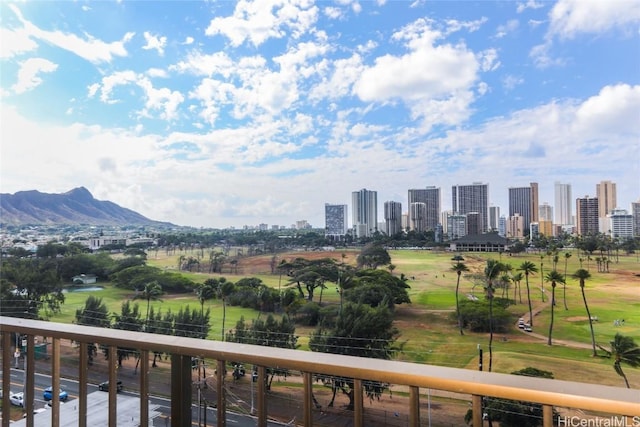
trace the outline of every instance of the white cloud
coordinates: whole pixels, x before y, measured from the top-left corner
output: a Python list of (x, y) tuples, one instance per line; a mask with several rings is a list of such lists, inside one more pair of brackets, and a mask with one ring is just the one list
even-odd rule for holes
[(159, 118), (167, 121), (175, 120), (178, 116), (178, 108), (184, 100), (184, 96), (178, 91), (167, 88), (154, 88), (152, 83), (144, 74), (137, 74), (130, 70), (125, 71), (119, 71), (107, 76), (103, 77), (100, 84), (94, 84), (89, 87), (89, 97), (93, 97), (100, 88), (100, 100), (105, 103), (110, 104), (118, 103), (120, 100), (112, 98), (112, 94), (115, 87), (133, 84), (143, 89), (145, 96), (145, 101), (144, 108), (138, 113), (143, 116), (148, 117), (152, 117), (154, 111), (160, 111)]
[[(269, 121), (240, 128), (212, 130), (208, 133), (172, 133), (166, 136), (144, 135), (126, 131), (79, 124), (60, 126), (25, 119), (11, 107), (3, 106), (2, 138), (22, 134), (24, 143), (2, 146), (3, 189), (21, 189), (24, 181), (41, 191), (61, 192), (77, 186), (79, 176), (96, 197), (113, 201), (155, 219), (196, 226), (237, 226), (260, 217), (263, 222), (287, 225), (296, 219), (307, 219), (317, 226), (322, 225), (322, 208), (325, 202), (349, 203), (350, 190), (365, 187), (378, 191), (379, 200), (398, 200), (416, 180), (447, 189), (451, 184), (477, 181), (480, 176), (489, 183), (494, 203), (498, 204), (508, 182), (517, 185), (537, 180), (541, 186), (541, 200), (548, 200), (554, 179), (573, 181), (575, 194), (591, 194), (595, 183), (606, 177), (619, 183), (619, 193), (623, 186), (637, 185), (637, 171), (640, 98), (640, 86), (616, 85), (605, 87), (598, 93), (584, 100), (558, 100), (492, 119), (477, 127), (453, 130), (435, 140), (416, 136), (416, 128), (407, 128), (386, 137), (384, 128), (343, 117), (329, 123), (335, 131), (327, 142), (330, 151), (310, 158), (295, 158), (286, 154), (300, 152), (296, 144), (279, 141), (281, 134), (292, 129), (301, 135), (319, 124), (314, 117), (297, 116), (291, 121)], [(465, 110), (452, 106), (453, 99), (423, 105), (425, 116), (456, 114)], [(40, 144), (44, 140), (56, 140), (59, 144)], [(258, 165), (257, 160), (278, 159)], [(24, 159), (29, 159), (30, 168), (24, 168)], [(57, 176), (55, 183), (46, 177)], [(33, 177), (33, 169), (41, 172)]]
[[(135, 72), (129, 70), (127, 71), (119, 71), (107, 76), (103, 77), (101, 84), (101, 91), (100, 100), (105, 103), (112, 104), (118, 102), (117, 100), (111, 99), (111, 94), (115, 86), (126, 85), (130, 83), (135, 83), (137, 80), (137, 76)], [(90, 92), (95, 94), (96, 91), (93, 85), (90, 90)]]
[(44, 58), (30, 58), (25, 61), (20, 63), (20, 69), (18, 72), (18, 80), (11, 88), (15, 94), (20, 94), (35, 88), (41, 84), (43, 80), (39, 75), (41, 73), (50, 73), (56, 71), (58, 67), (58, 65)]
[(512, 33), (518, 29), (519, 25), (519, 21), (517, 19), (513, 19), (508, 21), (504, 24), (497, 27), (495, 37), (498, 38), (502, 38)]
[(0, 58), (10, 58), (21, 54), (27, 52), (35, 50), (38, 46), (29, 36), (29, 34), (23, 29), (16, 29), (14, 30), (6, 28), (0, 28), (0, 38), (2, 41), (0, 44)]
[(233, 71), (234, 64), (230, 57), (226, 53), (222, 51), (211, 54), (204, 54), (198, 51), (192, 51), (187, 56), (186, 60), (178, 62), (176, 65), (170, 66), (170, 70), (174, 70), (180, 72), (186, 72), (204, 76), (210, 76), (218, 74), (228, 78)]
[(584, 33), (600, 34), (615, 28), (636, 31), (640, 22), (640, 1), (595, 1), (573, 0), (559, 0), (549, 13), (550, 22), (549, 35), (569, 39)]
[(343, 13), (342, 9), (336, 7), (329, 6), (325, 7), (324, 7), (322, 11), (323, 11), (324, 15), (331, 19), (339, 19), (343, 17)]
[(502, 80), (503, 86), (507, 91), (513, 90), (515, 87), (524, 83), (524, 79), (522, 77), (510, 75), (506, 75)]
[(545, 43), (538, 45), (532, 47), (529, 54), (530, 58), (533, 60), (536, 67), (542, 68), (546, 68), (552, 66), (562, 66), (566, 61), (562, 58), (556, 58), (552, 56), (551, 51), (553, 44), (551, 41), (546, 41)]
[(576, 118), (573, 129), (586, 137), (590, 136), (604, 138), (608, 135), (622, 132), (640, 139), (640, 86), (631, 86), (627, 84), (618, 84), (602, 88), (599, 94), (589, 98), (578, 107), (575, 114)]
[(221, 18), (217, 17), (212, 20), (205, 32), (206, 35), (213, 36), (219, 34), (226, 36), (230, 41), (231, 45), (236, 47), (248, 40), (255, 46), (259, 46), (270, 38), (282, 38), (286, 36), (296, 39), (301, 35), (307, 33), (317, 20), (318, 8), (307, 1), (301, 0), (262, 0), (258, 2), (249, 2), (245, 0), (240, 0), (236, 5), (233, 16)]
[(146, 74), (150, 77), (155, 78), (153, 77), (162, 78), (167, 78), (169, 75), (167, 71), (163, 69), (155, 68), (151, 68), (146, 71)]
[(148, 116), (151, 115), (150, 111), (161, 110), (159, 118), (170, 121), (176, 119), (178, 115), (178, 107), (184, 100), (184, 96), (178, 91), (173, 91), (167, 88), (155, 89), (152, 84), (147, 78), (143, 77), (138, 79), (137, 84), (144, 89), (147, 99), (145, 103), (145, 110), (143, 110), (143, 114)]
[[(354, 91), (360, 99), (366, 102), (390, 102), (396, 99), (402, 99), (412, 110), (412, 116), (417, 117), (423, 115), (431, 122), (437, 118), (445, 118), (440, 114), (435, 114), (436, 108), (443, 107), (452, 115), (448, 117), (459, 119), (468, 116), (468, 108), (473, 99), (470, 90), (475, 83), (480, 66), (474, 54), (462, 44), (455, 45), (445, 44), (435, 45), (436, 40), (442, 37), (442, 33), (431, 27), (432, 22), (420, 19), (405, 27), (394, 35), (394, 39), (405, 41), (409, 52), (399, 56), (389, 54), (376, 58), (375, 65), (364, 69), (354, 87)], [(496, 65), (491, 55), (486, 55), (485, 65), (489, 67)], [(450, 119), (446, 119), (446, 123), (452, 123)], [(455, 112), (456, 107), (461, 110)]]
[(499, 68), (501, 64), (498, 58), (498, 53), (496, 49), (490, 48), (478, 53), (477, 57), (480, 64), (481, 70), (486, 72), (489, 71), (494, 71)]
[(161, 57), (164, 55), (164, 50), (167, 41), (167, 37), (154, 35), (149, 32), (145, 31), (143, 35), (147, 44), (141, 48), (147, 50), (155, 49)]
[(121, 40), (109, 43), (99, 40), (86, 33), (84, 39), (75, 34), (59, 31), (47, 31), (39, 28), (24, 18), (19, 10), (14, 4), (10, 4), (9, 7), (23, 24), (25, 33), (30, 37), (39, 39), (63, 49), (67, 50), (88, 61), (94, 63), (111, 62), (114, 56), (127, 56), (127, 52), (124, 45), (131, 40), (135, 33), (129, 32), (125, 34)]
[(541, 8), (545, 5), (544, 4), (535, 0), (527, 0), (526, 4), (521, 2), (517, 3), (517, 13), (521, 13), (528, 9), (537, 9)]
[(194, 38), (190, 36), (189, 36), (185, 38), (184, 42), (181, 43), (184, 45), (190, 45), (194, 43)]

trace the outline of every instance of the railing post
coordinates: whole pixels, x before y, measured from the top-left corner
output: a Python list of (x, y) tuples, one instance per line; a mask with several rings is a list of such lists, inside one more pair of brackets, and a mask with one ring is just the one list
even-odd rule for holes
[(307, 372), (302, 372), (303, 380), (303, 386), (304, 390), (303, 403), (303, 423), (305, 427), (311, 427), (313, 423), (312, 409), (313, 405), (312, 373)]
[[(24, 358), (25, 356), (25, 397), (27, 420), (27, 425), (29, 426), (33, 425), (35, 390), (35, 341), (33, 335), (27, 335), (27, 344)], [(30, 395), (29, 399), (26, 395)]]
[(224, 384), (226, 373), (226, 362), (223, 360), (217, 360), (216, 377), (217, 403), (217, 427), (226, 427), (226, 397)]
[(109, 404), (108, 411), (108, 427), (117, 427), (117, 378), (118, 356), (118, 348), (114, 345), (109, 346), (108, 375), (109, 386), (108, 395), (109, 393), (108, 400)]
[[(258, 427), (267, 427), (267, 407), (266, 384), (267, 380), (266, 373), (266, 368), (263, 366), (258, 366), (257, 397), (257, 408), (258, 412), (257, 417), (257, 423)], [(253, 378), (250, 379), (253, 381)]]
[(482, 427), (483, 423), (482, 397), (477, 395), (472, 395), (472, 423), (473, 427)]
[(191, 357), (183, 355), (171, 354), (171, 427), (177, 427), (190, 426), (192, 421), (191, 414), (192, 392), (191, 387), (192, 383), (191, 362)]
[(87, 427), (87, 392), (88, 370), (88, 354), (89, 344), (81, 341), (79, 351), (79, 372), (78, 379), (79, 377), (78, 386), (79, 390), (78, 423), (78, 427)]
[(139, 389), (140, 393), (139, 397), (140, 403), (140, 425), (145, 426), (149, 425), (149, 395), (148, 391), (149, 387), (148, 383), (149, 365), (149, 350), (140, 350), (140, 366)]
[(420, 427), (420, 414), (419, 391), (419, 387), (411, 386), (410, 389), (410, 404), (409, 425), (412, 427)]
[(2, 405), (2, 414), (4, 415), (2, 418), (2, 427), (9, 427), (10, 421), (11, 421), (10, 417), (5, 415), (10, 413), (10, 400), (8, 397), (10, 392), (11, 376), (11, 363), (12, 359), (11, 350), (11, 332), (2, 332), (2, 353), (3, 357), (2, 364), (2, 370), (3, 374), (2, 383), (3, 394)]
[(363, 416), (363, 385), (361, 379), (354, 379), (353, 399), (354, 407), (354, 427), (361, 427), (364, 425)]
[(52, 383), (51, 381), (52, 390), (51, 425), (53, 427), (59, 427), (60, 423), (60, 404), (59, 400), (60, 384), (61, 353), (60, 348), (60, 338), (52, 338)]
[(553, 427), (553, 406), (549, 405), (543, 405), (543, 427)]

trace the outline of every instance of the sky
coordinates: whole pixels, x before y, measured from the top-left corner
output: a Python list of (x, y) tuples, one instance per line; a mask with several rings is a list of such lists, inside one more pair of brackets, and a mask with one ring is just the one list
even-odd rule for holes
[(30, 190), (59, 194), (84, 185), (98, 200), (109, 200), (153, 219), (186, 226), (224, 228), (263, 224), (288, 226), (305, 219), (314, 227), (324, 227), (324, 204), (347, 204), (351, 216), (351, 193), (364, 188), (377, 191), (380, 222), (385, 201), (399, 201), (407, 211), (407, 189), (440, 186), (443, 210), (451, 208), (451, 186), (480, 182), (489, 184), (489, 202), (508, 215), (508, 188), (540, 183), (540, 202), (554, 203), (554, 182), (571, 183), (574, 197), (595, 196), (596, 184), (606, 179), (617, 183), (618, 207), (630, 210), (630, 203), (640, 200), (640, 2), (634, 0), (482, 1), (361, 1), (261, 0), (257, 1), (123, 1), (119, 2), (47, 1), (0, 2), (0, 193)]

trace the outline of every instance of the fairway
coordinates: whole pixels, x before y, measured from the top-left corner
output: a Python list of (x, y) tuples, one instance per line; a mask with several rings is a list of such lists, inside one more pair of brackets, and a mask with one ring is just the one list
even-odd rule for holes
[[(556, 268), (562, 274), (567, 273), (565, 311), (563, 286), (559, 284), (556, 289), (555, 319), (552, 346), (546, 345), (550, 316), (550, 285), (544, 282), (539, 271), (529, 277), (532, 305), (539, 314), (534, 317), (534, 333), (525, 333), (516, 327), (517, 319), (528, 312), (525, 281), (521, 280), (520, 291), (512, 286), (504, 291), (516, 303), (507, 308), (513, 316), (513, 326), (508, 332), (494, 335), (493, 350), (493, 371), (507, 373), (530, 366), (552, 372), (556, 378), (624, 387), (623, 379), (614, 372), (613, 363), (600, 349), (596, 358), (592, 357), (590, 331), (578, 281), (570, 277), (581, 265), (580, 257), (575, 251), (569, 259), (561, 256)], [(401, 334), (402, 351), (395, 356), (401, 360), (470, 369), (478, 369), (478, 347), (484, 350), (486, 367), (488, 354), (489, 334), (465, 332), (462, 337), (457, 330), (455, 319), (455, 291), (457, 276), (451, 269), (454, 253), (423, 250), (391, 250), (390, 255), (394, 266), (393, 275), (405, 275), (410, 286), (409, 293), (412, 303), (396, 307), (396, 326)], [(636, 256), (619, 256), (619, 262), (612, 262), (607, 273), (598, 273), (593, 262), (589, 266), (582, 260), (582, 268), (589, 268), (592, 277), (586, 282), (585, 293), (592, 315), (598, 319), (594, 324), (595, 342), (606, 349), (616, 333), (630, 336), (640, 345), (640, 264)], [(482, 273), (487, 259), (492, 258), (512, 265), (512, 275), (524, 261), (534, 262), (540, 271), (541, 254), (511, 256), (500, 254), (461, 253), (470, 271), (460, 277), (460, 298), (484, 298), (484, 288), (473, 275)], [(259, 277), (268, 287), (283, 289), (291, 285), (286, 277), (270, 273), (271, 255), (242, 258), (238, 265), (239, 275), (223, 270), (224, 274), (187, 273), (188, 277), (200, 284), (209, 277), (223, 276), (232, 282), (244, 277)], [(156, 310), (176, 312), (188, 304), (192, 310), (201, 307), (194, 294), (165, 295), (161, 301), (152, 301), (151, 306)], [(295, 252), (278, 255), (278, 260), (291, 260), (296, 257), (315, 258), (329, 257), (355, 266), (357, 251)], [(118, 313), (123, 301), (133, 297), (132, 293), (103, 284), (106, 289), (91, 293), (103, 299), (111, 312)], [(53, 321), (72, 322), (77, 308), (82, 308), (87, 295), (83, 293), (69, 293), (61, 313), (51, 317)], [(222, 332), (222, 303), (218, 300), (206, 301), (205, 308), (211, 310), (209, 339), (220, 340)], [(224, 330), (230, 330), (243, 315), (247, 321), (266, 315), (249, 309), (227, 306)], [(180, 253), (169, 256), (151, 253), (148, 264), (173, 269)], [(328, 283), (322, 299), (323, 305), (340, 303), (333, 283)], [(640, 369), (622, 365), (632, 387), (640, 389)], [(314, 329), (299, 326), (296, 331), (301, 349), (307, 350), (308, 337)], [(542, 261), (543, 275), (551, 270), (553, 262), (545, 257)], [(142, 313), (146, 312), (146, 301), (138, 300)], [(501, 296), (502, 289), (496, 291), (497, 296)], [(543, 287), (545, 299), (542, 303)]]

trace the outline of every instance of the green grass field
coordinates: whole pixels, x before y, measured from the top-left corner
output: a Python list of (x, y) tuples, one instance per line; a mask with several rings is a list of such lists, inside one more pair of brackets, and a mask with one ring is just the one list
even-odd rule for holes
[[(521, 282), (522, 304), (516, 291), (516, 303), (508, 308), (513, 315), (514, 327), (506, 333), (495, 334), (493, 346), (493, 371), (509, 372), (531, 366), (553, 372), (556, 378), (620, 386), (624, 386), (622, 379), (614, 372), (611, 360), (605, 357), (592, 357), (589, 347), (592, 339), (578, 282), (569, 277), (566, 286), (567, 311), (564, 307), (562, 284), (557, 285), (553, 339), (580, 343), (588, 348), (579, 348), (558, 344), (546, 345), (550, 318), (550, 284), (542, 282), (540, 271), (529, 278), (533, 309), (543, 306), (542, 312), (534, 318), (534, 333), (544, 335), (543, 340), (520, 331), (515, 325), (518, 318), (528, 312), (525, 281)], [(484, 366), (488, 366), (488, 334), (466, 333), (461, 337), (451, 316), (455, 306), (456, 274), (450, 270), (453, 263), (451, 253), (426, 251), (395, 250), (390, 252), (396, 275), (404, 274), (408, 279), (412, 304), (398, 307), (396, 324), (401, 333), (399, 340), (402, 349), (397, 359), (454, 367), (478, 369), (478, 346), (484, 350)], [(595, 262), (581, 259), (575, 251), (567, 260), (561, 251), (556, 269), (564, 275), (565, 268), (569, 276), (581, 266), (590, 270), (593, 277), (586, 282), (585, 291), (592, 316), (599, 317), (594, 326), (596, 342), (606, 348), (616, 333), (631, 336), (640, 345), (640, 263), (636, 256), (619, 256), (619, 262), (610, 264), (608, 273), (597, 273)], [(481, 272), (487, 259), (493, 258), (512, 265), (514, 272), (523, 261), (531, 261), (546, 274), (553, 268), (553, 260), (547, 256), (541, 259), (539, 254), (512, 256), (474, 253), (462, 254), (471, 272)], [(52, 317), (53, 321), (72, 322), (77, 309), (83, 307), (87, 292), (68, 293), (62, 312)], [(104, 283), (105, 289), (92, 294), (103, 298), (111, 312), (119, 312), (122, 301), (132, 297), (132, 292), (114, 288)], [(194, 295), (165, 296), (162, 302), (152, 302), (153, 309), (178, 311), (182, 306), (201, 307)], [(211, 308), (211, 326), (210, 339), (220, 339), (222, 328), (222, 307), (219, 300), (206, 302), (205, 308)], [(243, 315), (248, 321), (264, 315), (252, 310), (227, 306), (225, 327), (228, 332)], [(472, 294), (483, 299), (483, 289), (463, 274), (460, 283), (460, 299)], [(265, 272), (251, 276), (261, 278), (266, 285), (275, 288), (287, 286), (286, 279)], [(155, 258), (151, 253), (148, 264), (168, 268), (175, 266), (179, 255)], [(640, 388), (640, 369), (623, 366), (633, 388)], [(340, 299), (329, 283), (323, 295), (323, 304), (338, 304)], [(313, 329), (298, 327), (300, 349), (308, 350), (308, 337)], [(199, 282), (206, 280), (207, 274), (187, 273), (192, 280)], [(138, 300), (141, 313), (146, 314), (146, 301)], [(243, 277), (225, 273), (227, 280), (235, 281)], [(625, 319), (624, 325), (615, 326), (613, 321)], [(546, 304), (542, 303), (542, 286), (544, 286)], [(508, 297), (513, 298), (515, 290), (511, 287)]]

